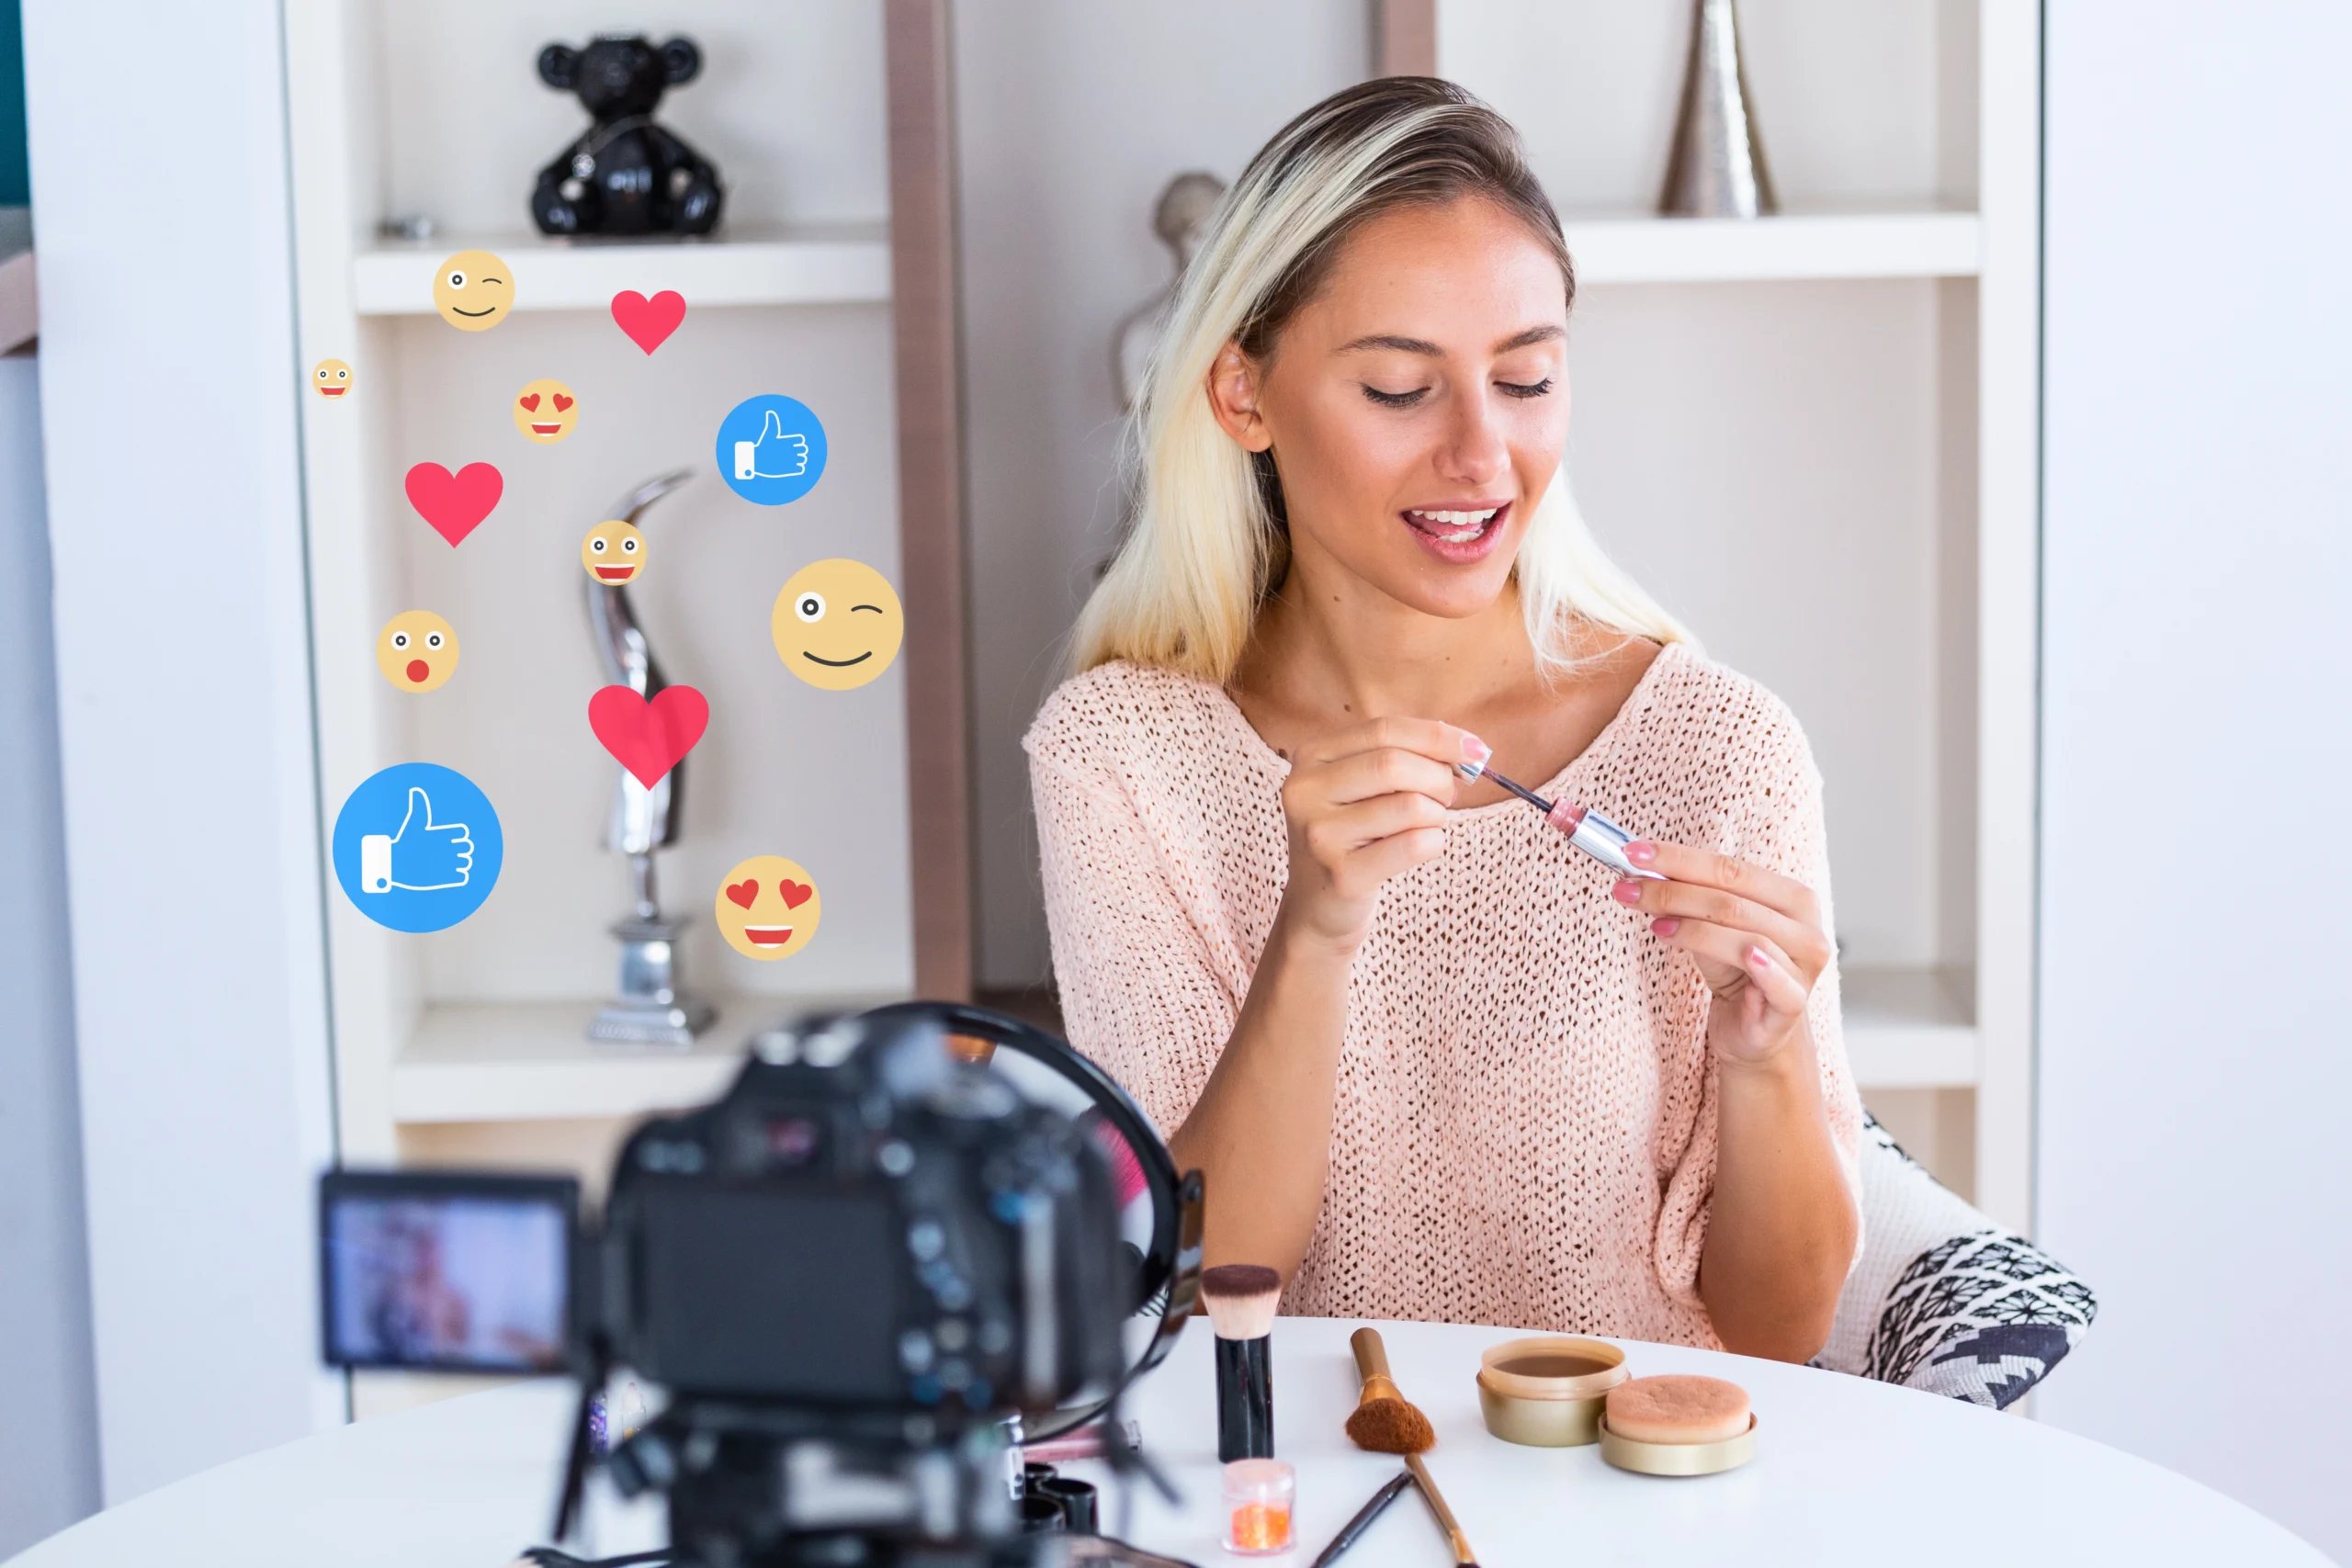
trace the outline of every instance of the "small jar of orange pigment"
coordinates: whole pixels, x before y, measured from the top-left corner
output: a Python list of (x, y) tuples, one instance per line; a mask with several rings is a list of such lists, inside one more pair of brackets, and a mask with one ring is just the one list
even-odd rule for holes
[(1226, 1520), (1223, 1544), (1227, 1551), (1243, 1555), (1268, 1555), (1287, 1551), (1294, 1546), (1295, 1471), (1288, 1462), (1271, 1459), (1242, 1459), (1226, 1464), (1223, 1469), (1223, 1503)]

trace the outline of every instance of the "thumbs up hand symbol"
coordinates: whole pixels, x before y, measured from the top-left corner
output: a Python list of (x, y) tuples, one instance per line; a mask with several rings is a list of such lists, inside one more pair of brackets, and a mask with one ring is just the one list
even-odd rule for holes
[(767, 409), (762, 431), (754, 441), (738, 441), (734, 446), (736, 479), (797, 478), (807, 470), (808, 452), (807, 437), (798, 434), (788, 434), (783, 429), (779, 410)]
[(360, 840), (361, 888), (373, 895), (397, 888), (407, 891), (428, 891), (465, 886), (470, 878), (474, 845), (466, 824), (435, 824), (430, 799), (423, 787), (409, 788), (407, 811), (396, 833), (364, 835)]

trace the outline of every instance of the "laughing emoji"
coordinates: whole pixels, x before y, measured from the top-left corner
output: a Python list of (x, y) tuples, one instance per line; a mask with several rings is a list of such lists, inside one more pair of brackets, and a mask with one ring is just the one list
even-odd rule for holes
[(715, 919), (721, 935), (736, 952), (754, 959), (773, 962), (803, 950), (817, 931), (822, 904), (809, 874), (797, 863), (779, 856), (761, 855), (741, 862), (725, 875), (715, 903)]
[(570, 434), (577, 420), (577, 402), (569, 387), (553, 379), (538, 379), (526, 386), (516, 399), (513, 411), (514, 423), (521, 434), (537, 444), (550, 445), (562, 441)]
[(644, 565), (646, 546), (642, 534), (628, 523), (620, 521), (608, 521), (599, 524), (582, 541), (581, 558), (584, 568), (595, 581), (609, 586), (618, 586), (633, 581)]
[(377, 649), (378, 665), (387, 680), (398, 689), (418, 693), (433, 691), (450, 678), (458, 664), (459, 649), (455, 631), (446, 620), (435, 613), (412, 610), (394, 616), (380, 632)]
[(434, 279), (433, 297), (435, 309), (449, 324), (469, 333), (489, 330), (503, 320), (513, 306), (515, 294), (512, 272), (503, 259), (487, 251), (469, 250), (451, 255), (443, 262)]
[(350, 389), (352, 374), (350, 366), (341, 359), (330, 358), (322, 361), (314, 367), (311, 385), (321, 396), (331, 400), (342, 399)]

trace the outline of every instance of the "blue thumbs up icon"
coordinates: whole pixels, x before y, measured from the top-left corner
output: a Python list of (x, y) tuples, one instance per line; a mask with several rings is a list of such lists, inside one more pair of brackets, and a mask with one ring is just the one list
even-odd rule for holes
[(497, 816), (481, 792), (462, 775), (433, 763), (408, 763), (382, 770), (354, 790), (337, 816), (331, 854), (338, 881), (356, 907), (379, 924), (403, 932), (441, 931), (467, 918), (488, 897), (503, 864), (503, 836)]
[(781, 505), (805, 496), (822, 475), (827, 451), (824, 429), (811, 410), (795, 399), (771, 393), (749, 399), (736, 406), (722, 422), (716, 444), (716, 457), (721, 475), (736, 494), (761, 505)]

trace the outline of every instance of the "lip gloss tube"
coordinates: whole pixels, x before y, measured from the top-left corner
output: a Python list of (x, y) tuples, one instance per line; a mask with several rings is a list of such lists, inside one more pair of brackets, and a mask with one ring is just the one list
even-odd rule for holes
[(1553, 806), (1544, 818), (1550, 825), (1569, 836), (1570, 844), (1626, 877), (1645, 880), (1666, 880), (1659, 873), (1634, 865), (1623, 852), (1634, 836), (1596, 810), (1563, 801)]

